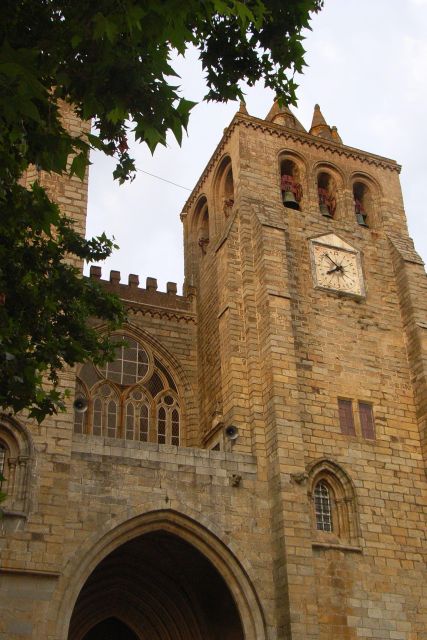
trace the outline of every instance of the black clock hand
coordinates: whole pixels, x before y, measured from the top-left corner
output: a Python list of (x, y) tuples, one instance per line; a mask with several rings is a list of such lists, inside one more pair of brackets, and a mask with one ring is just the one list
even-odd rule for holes
[(327, 253), (323, 254), (338, 268), (341, 268), (341, 266), (339, 265), (332, 259), (330, 257)]
[(336, 272), (336, 271), (343, 272), (343, 268), (342, 265), (338, 265), (332, 269), (328, 271), (327, 270), (327, 274), (330, 274)]

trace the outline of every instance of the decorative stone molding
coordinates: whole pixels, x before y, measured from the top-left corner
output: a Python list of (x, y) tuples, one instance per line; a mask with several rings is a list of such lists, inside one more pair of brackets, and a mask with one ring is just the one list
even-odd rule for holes
[(5, 464), (4, 475), (6, 479), (1, 490), (6, 494), (6, 499), (0, 506), (3, 517), (0, 522), (1, 528), (5, 533), (21, 530), (28, 513), (31, 507), (34, 488), (34, 480), (32, 473), (35, 456), (33, 443), (29, 432), (20, 422), (3, 414), (0, 418), (0, 440), (5, 450)]

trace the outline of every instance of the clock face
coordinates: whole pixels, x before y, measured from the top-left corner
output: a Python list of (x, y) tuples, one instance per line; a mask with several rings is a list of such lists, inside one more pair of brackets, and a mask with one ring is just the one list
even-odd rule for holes
[(318, 287), (359, 296), (364, 295), (363, 283), (361, 270), (360, 259), (358, 252), (336, 247), (313, 243), (312, 246), (313, 252), (315, 281)]

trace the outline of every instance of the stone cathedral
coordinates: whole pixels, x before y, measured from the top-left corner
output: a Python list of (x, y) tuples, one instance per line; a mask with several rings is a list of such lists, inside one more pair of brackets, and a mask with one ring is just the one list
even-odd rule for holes
[[(7, 497), (0, 522), (0, 639), (5, 640), (405, 640), (427, 640), (426, 530), (427, 525), (427, 278), (408, 233), (399, 182), (399, 166), (395, 161), (346, 146), (316, 105), (311, 128), (307, 132), (290, 110), (275, 103), (265, 120), (250, 116), (243, 105), (230, 123), (184, 207), (185, 282), (182, 296), (172, 281), (162, 293), (152, 277), (143, 286), (132, 273), (124, 283), (116, 270), (103, 282), (98, 266), (89, 273), (122, 298), (128, 312), (126, 324), (115, 335), (117, 360), (99, 368), (87, 362), (63, 374), (62, 386), (72, 390), (68, 411), (37, 425), (20, 416), (0, 418), (0, 461)], [(86, 183), (45, 176), (44, 183), (83, 233), (86, 213)], [(72, 133), (82, 126), (70, 110), (64, 117)]]

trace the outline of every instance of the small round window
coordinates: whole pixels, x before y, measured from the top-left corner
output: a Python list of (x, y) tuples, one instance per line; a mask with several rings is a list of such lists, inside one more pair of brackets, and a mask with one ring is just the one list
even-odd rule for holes
[(104, 377), (113, 382), (123, 385), (131, 385), (137, 383), (145, 377), (149, 368), (149, 357), (146, 351), (132, 338), (125, 336), (118, 336), (115, 340), (118, 344), (116, 352), (117, 356), (115, 360), (99, 368)]

